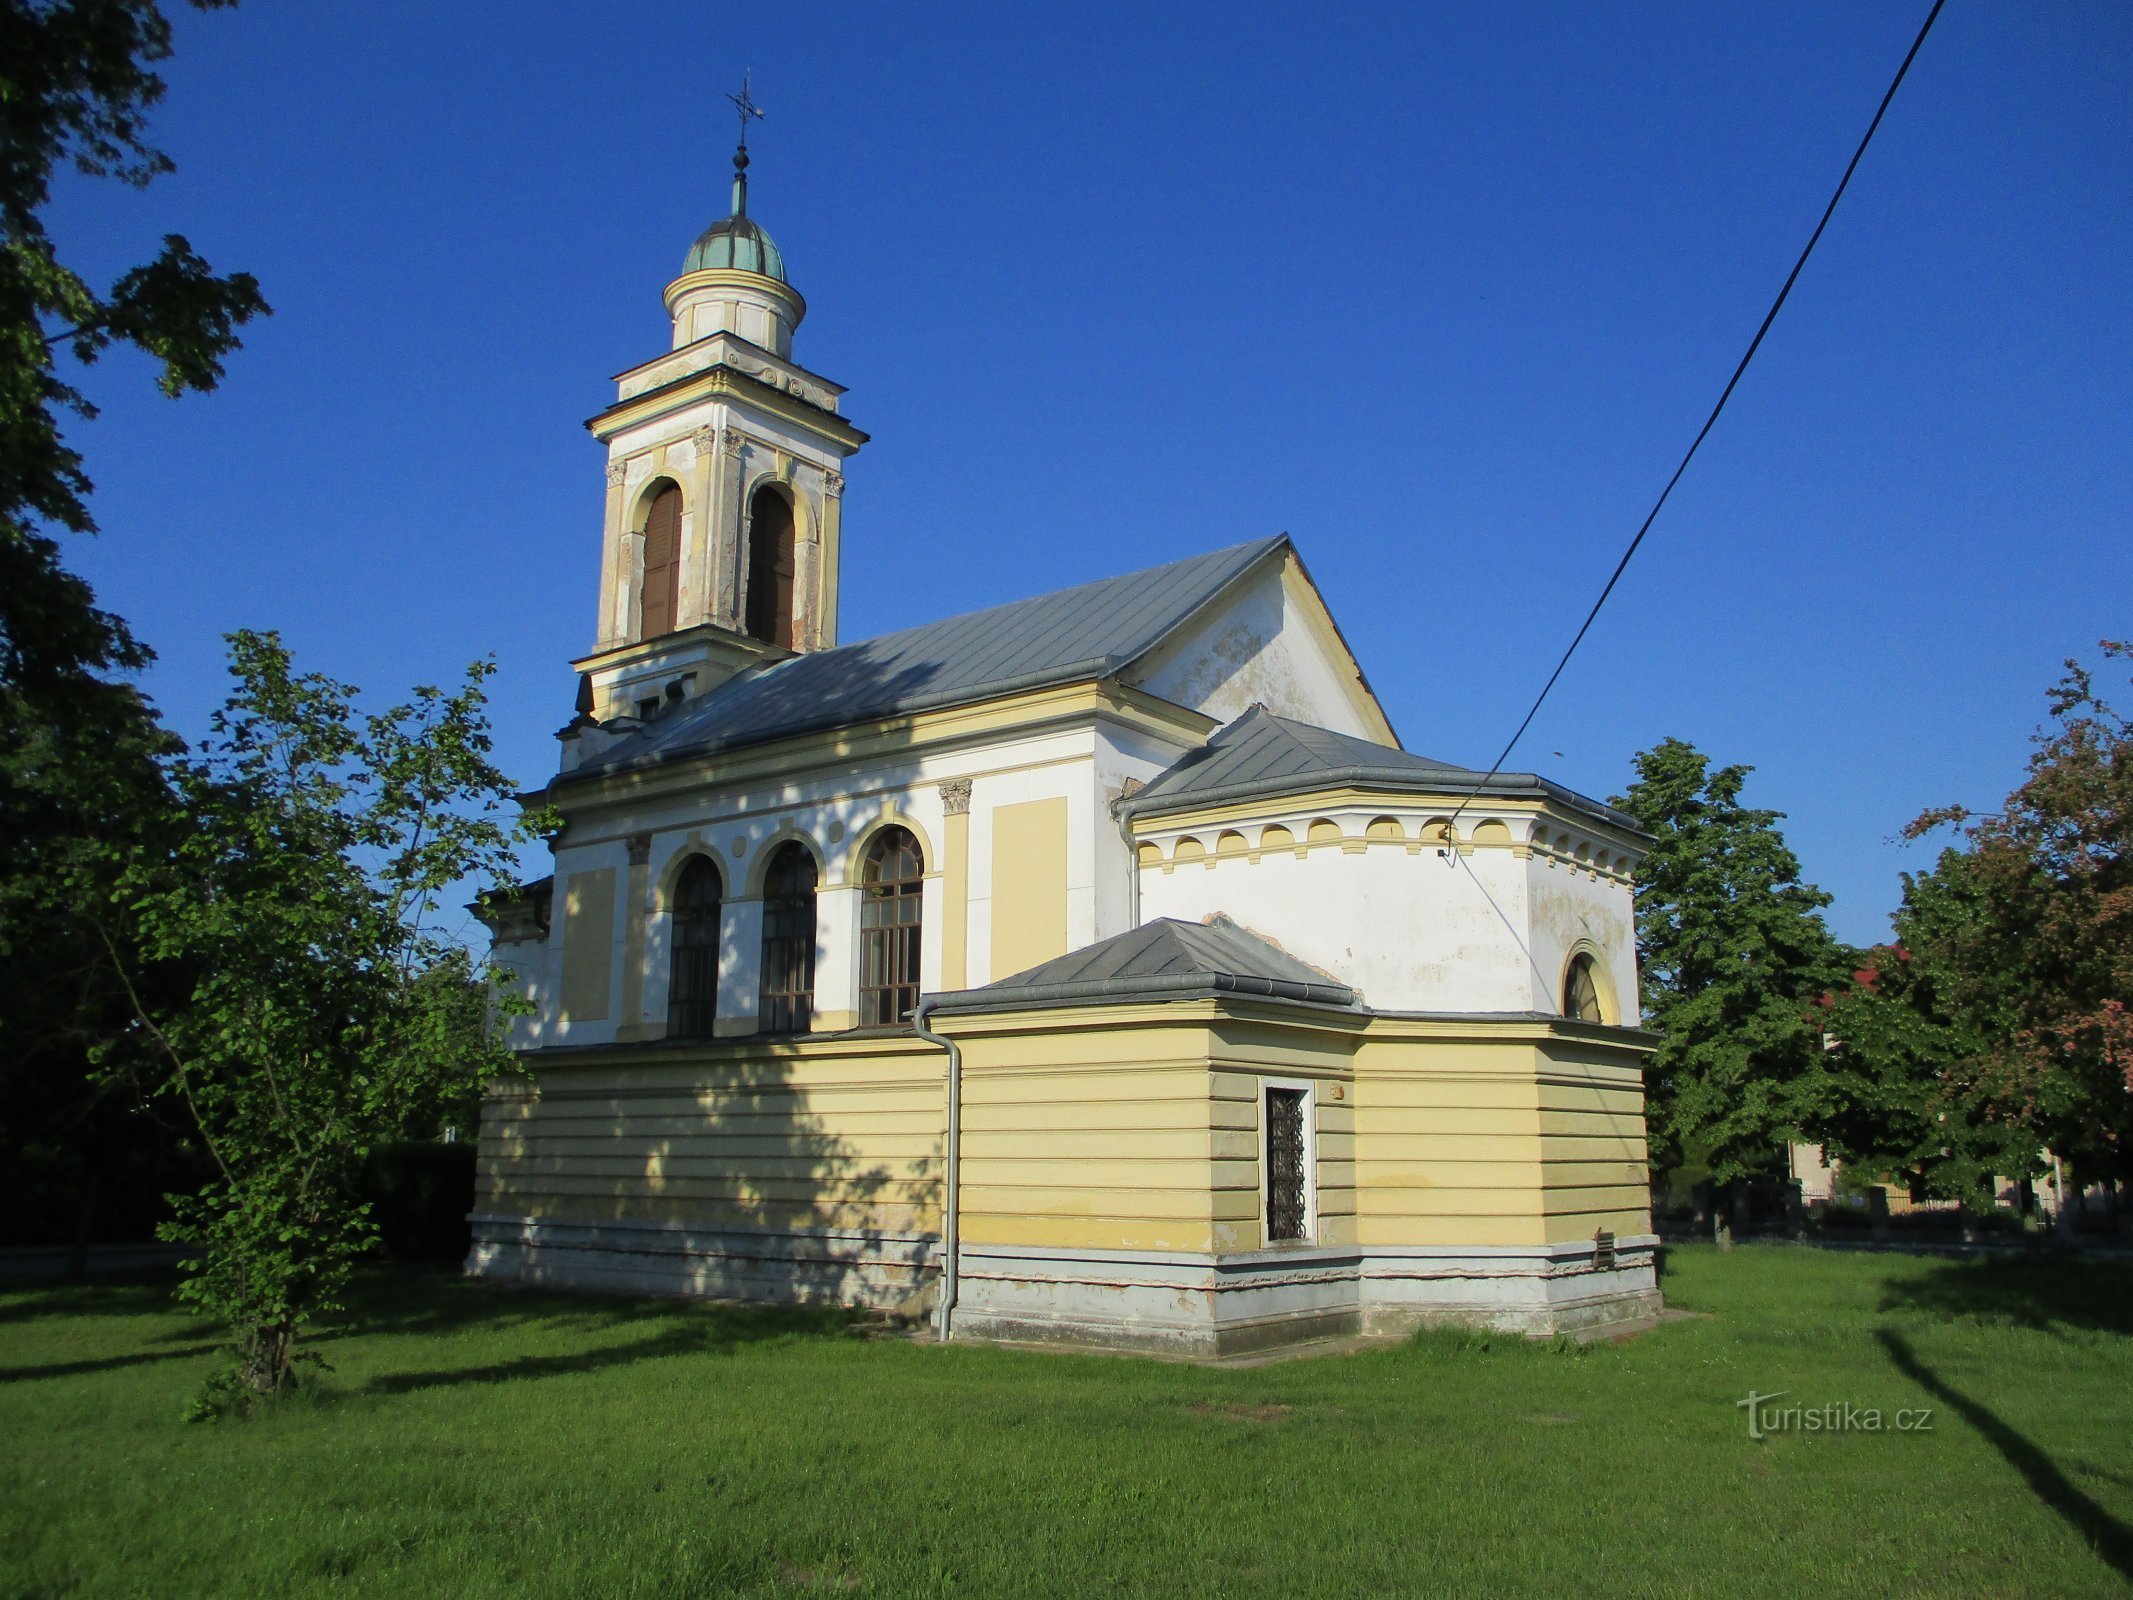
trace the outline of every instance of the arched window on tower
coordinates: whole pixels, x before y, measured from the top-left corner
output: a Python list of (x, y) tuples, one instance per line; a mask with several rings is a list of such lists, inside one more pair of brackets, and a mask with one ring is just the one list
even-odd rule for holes
[(805, 846), (792, 840), (781, 846), (771, 860), (764, 882), (762, 978), (759, 1027), (764, 1031), (779, 1033), (807, 1032), (811, 1026), (814, 992), (817, 868), (814, 858)]
[(751, 636), (778, 646), (792, 647), (796, 563), (794, 506), (781, 489), (767, 485), (755, 492), (750, 502), (748, 524), (749, 544), (745, 628)]
[(723, 885), (718, 868), (708, 857), (698, 856), (688, 863), (674, 887), (673, 898), (668, 1037), (700, 1040), (712, 1036), (715, 1017)]
[(898, 1024), (919, 1001), (923, 862), (918, 842), (906, 828), (892, 827), (882, 830), (871, 843), (863, 868), (861, 1012), (862, 1024), (889, 1025)]
[(652, 497), (644, 529), (643, 574), (640, 611), (642, 639), (673, 632), (677, 625), (678, 593), (681, 559), (681, 530), (682, 496), (678, 487), (668, 482)]
[(1600, 999), (1594, 959), (1590, 953), (1582, 952), (1572, 958), (1566, 971), (1562, 1001), (1562, 1012), (1565, 1017), (1581, 1021), (1599, 1023), (1605, 1021)]

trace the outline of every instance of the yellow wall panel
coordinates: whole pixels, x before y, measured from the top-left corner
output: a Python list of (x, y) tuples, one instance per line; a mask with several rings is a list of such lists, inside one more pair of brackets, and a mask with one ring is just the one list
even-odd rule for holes
[(612, 868), (574, 873), (564, 881), (563, 941), (560, 1007), (563, 1020), (605, 1020), (609, 1014), (611, 974), (614, 946), (616, 875)]
[(995, 979), (1017, 973), (1065, 953), (1068, 876), (1067, 848), (1068, 806), (1064, 797), (996, 807), (992, 812), (991, 972)]

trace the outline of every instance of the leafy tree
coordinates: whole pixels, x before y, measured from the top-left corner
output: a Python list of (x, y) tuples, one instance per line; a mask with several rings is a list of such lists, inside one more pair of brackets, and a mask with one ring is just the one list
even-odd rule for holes
[(1708, 757), (1683, 740), (1669, 739), (1635, 758), (1637, 780), (1618, 804), (1656, 837), (1638, 872), (1635, 898), (1644, 1018), (1663, 1035), (1647, 1077), (1647, 1116), (1655, 1161), (1669, 1167), (1699, 1157), (1721, 1191), (1770, 1171), (1780, 1146), (1815, 1124), (1822, 1098), (1822, 1038), (1813, 1003), (1847, 967), (1846, 955), (1818, 914), (1830, 897), (1801, 880), (1799, 864), (1776, 826), (1783, 814), (1741, 804), (1746, 765), (1712, 769)]
[[(1914, 839), (1951, 827), (1959, 838), (1928, 873), (1908, 877), (1896, 927), (1911, 978), (1892, 984), (1855, 985), (1834, 1001), (1831, 1024), (1866, 1079), (1908, 1084), (1918, 1112), (1859, 1142), (1877, 1156), (1903, 1153), (1929, 1192), (1987, 1203), (1994, 1176), (2035, 1176), (2048, 1150), (2071, 1162), (2085, 1180), (2121, 1179), (2133, 1172), (2133, 724), (2098, 693), (2091, 672), (2073, 660), (2050, 696), (2052, 724), (2039, 731), (2025, 781), (1989, 816), (1950, 806), (1926, 812), (1905, 831)], [(2133, 661), (2133, 646), (2104, 642), (2106, 660)]]
[(151, 654), (62, 562), (59, 535), (93, 532), (83, 460), (61, 433), (65, 416), (94, 416), (89, 399), (61, 373), (62, 359), (87, 365), (118, 343), (155, 358), (165, 394), (214, 388), (240, 325), (268, 310), (250, 275), (215, 276), (183, 237), (166, 237), (159, 253), (100, 292), (62, 262), (41, 218), (60, 166), (141, 186), (172, 166), (146, 139), (146, 117), (165, 89), (153, 67), (170, 56), (170, 24), (150, 0), (0, 0), (0, 516), (0, 1160), (13, 1187), (72, 1191), (86, 1231), (97, 1170), (138, 1170), (176, 1158), (168, 1135), (110, 1073), (97, 1080), (88, 1072), (87, 1043), (119, 1032), (128, 1007), (112, 985), (100, 938), (76, 909), (108, 893), (114, 841), (136, 837), (168, 808), (160, 762), (171, 744), (126, 674), (147, 665)]
[[(510, 785), (492, 764), (482, 685), (494, 667), (477, 662), (457, 692), (418, 688), (411, 701), (374, 716), (358, 715), (350, 686), (298, 672), (275, 634), (232, 634), (233, 693), (198, 752), (168, 759), (177, 804), (165, 849), (134, 856), (99, 927), (131, 919), (130, 936), (106, 945), (156, 1064), (155, 1090), (182, 1111), (212, 1163), (211, 1181), (181, 1203), (164, 1236), (198, 1248), (182, 1296), (233, 1329), (239, 1361), (215, 1404), (277, 1393), (290, 1382), (301, 1328), (336, 1307), (351, 1265), (374, 1237), (356, 1182), (363, 1159), (378, 1142), (436, 1133), (439, 1116), (463, 1115), (488, 1079), (513, 1068), (488, 1002), (492, 974), (436, 925), (441, 895), (465, 878), (497, 880), (510, 869), (510, 849), (546, 816), (504, 824)], [(152, 983), (174, 969), (188, 980), (159, 1004)]]
[[(159, 253), (100, 293), (61, 260), (41, 218), (59, 165), (141, 186), (174, 169), (169, 158), (146, 142), (146, 117), (166, 88), (153, 66), (171, 54), (169, 22), (151, 0), (0, 0), (0, 226), (6, 233), (0, 256), (0, 683), (41, 688), (89, 668), (138, 667), (147, 655), (120, 619), (97, 608), (86, 585), (63, 569), (49, 527), (80, 533), (93, 531), (82, 459), (62, 438), (61, 415), (94, 416), (92, 403), (57, 368), (61, 352), (86, 365), (114, 344), (132, 345), (160, 362), (159, 386), (169, 396), (216, 386), (240, 326), (268, 309), (250, 274), (216, 276), (183, 236), (167, 236)], [(194, 0), (211, 9), (223, 0)]]

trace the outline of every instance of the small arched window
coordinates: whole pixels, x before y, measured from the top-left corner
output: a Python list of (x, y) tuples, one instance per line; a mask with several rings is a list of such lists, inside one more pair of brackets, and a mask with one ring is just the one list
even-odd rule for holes
[(899, 1024), (918, 1003), (920, 990), (921, 915), (923, 860), (917, 841), (905, 827), (890, 827), (876, 835), (867, 853), (863, 869), (861, 1018), (867, 1025)]
[(674, 631), (677, 624), (678, 591), (681, 559), (681, 528), (682, 496), (679, 488), (669, 482), (652, 498), (644, 528), (643, 579), (641, 594), (641, 637), (650, 638)]
[(767, 1032), (786, 1033), (807, 1032), (812, 1024), (818, 876), (815, 859), (804, 845), (791, 840), (778, 848), (767, 870), (764, 884), (762, 973), (760, 1027)]
[(766, 485), (755, 493), (750, 502), (748, 525), (749, 546), (745, 628), (752, 637), (786, 648), (792, 646), (795, 578), (795, 531), (793, 506), (780, 489)]
[(723, 885), (718, 868), (708, 857), (697, 856), (687, 864), (674, 887), (669, 992), (668, 1036), (676, 1038), (700, 1039), (712, 1036), (715, 1016)]
[(1596, 977), (1595, 961), (1590, 953), (1581, 952), (1572, 959), (1566, 971), (1561, 1011), (1565, 1017), (1581, 1021), (1599, 1023), (1604, 1021)]

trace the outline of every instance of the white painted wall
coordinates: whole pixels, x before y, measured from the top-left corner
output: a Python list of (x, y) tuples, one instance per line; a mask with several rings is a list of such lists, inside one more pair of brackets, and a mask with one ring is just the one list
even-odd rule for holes
[(1354, 662), (1332, 636), (1330, 619), (1293, 559), (1270, 562), (1215, 610), (1138, 664), (1128, 681), (1148, 692), (1227, 723), (1259, 703), (1279, 715), (1376, 742), (1385, 732), (1366, 710), (1367, 697)]
[[(921, 962), (925, 988), (939, 989), (946, 905), (942, 853), (946, 829), (939, 784), (954, 777), (972, 780), (969, 834), (968, 983), (990, 981), (993, 809), (1052, 797), (1067, 801), (1067, 948), (1077, 948), (1131, 927), (1131, 865), (1109, 808), (1126, 773), (1146, 778), (1175, 758), (1178, 750), (1093, 720), (855, 768), (839, 764), (751, 784), (706, 787), (681, 796), (578, 812), (556, 859), (559, 892), (572, 872), (612, 866), (618, 876), (609, 1019), (561, 1024), (557, 1011), (564, 931), (560, 897), (546, 946), (527, 943), (525, 961), (540, 974), (541, 1015), (524, 1023), (513, 1038), (519, 1046), (611, 1043), (624, 1023), (665, 1024), (672, 921), (659, 907), (688, 855), (706, 853), (717, 861), (725, 886), (719, 1010), (723, 1031), (747, 1028), (757, 1014), (761, 931), (758, 883), (771, 849), (789, 837), (807, 840), (819, 862), (817, 1011), (850, 1012), (857, 1007), (859, 972), (858, 893), (844, 882), (858, 873), (857, 853), (876, 824), (891, 816), (915, 829), (926, 855)], [(622, 1015), (624, 939), (630, 915), (646, 918), (642, 1006), (635, 1016)], [(630, 904), (627, 839), (650, 835), (647, 877), (651, 907)]]
[[(1142, 831), (1164, 859), (1138, 868), (1141, 917), (1197, 921), (1223, 913), (1346, 983), (1374, 1008), (1399, 1011), (1492, 1012), (1557, 1011), (1564, 965), (1581, 941), (1592, 949), (1616, 997), (1617, 1017), (1635, 1020), (1635, 960), (1627, 879), (1494, 844), (1447, 851), (1422, 835), (1432, 813), (1370, 807), (1303, 813), (1269, 808), (1261, 818), (1222, 829)], [(1475, 828), (1494, 820), (1523, 842), (1530, 819), (1467, 813), (1458, 824), (1460, 838), (1471, 843)], [(1290, 829), (1294, 845), (1267, 847), (1260, 842), (1271, 823)], [(1371, 822), (1384, 817), (1400, 824), (1399, 839), (1368, 838)], [(1338, 827), (1339, 839), (1312, 839), (1313, 823)]]

